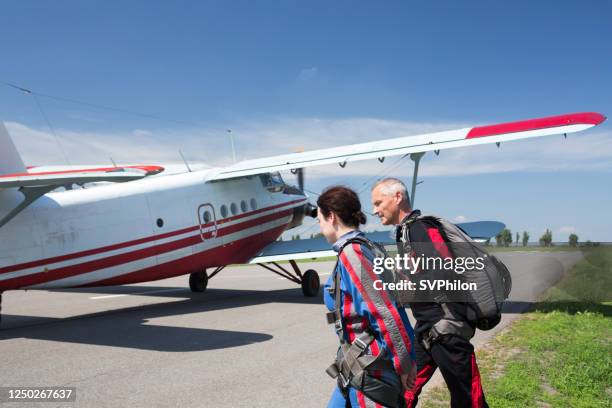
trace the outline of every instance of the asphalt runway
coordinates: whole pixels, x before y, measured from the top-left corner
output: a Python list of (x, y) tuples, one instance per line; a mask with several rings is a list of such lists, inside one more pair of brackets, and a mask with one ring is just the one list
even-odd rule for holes
[[(326, 321), (321, 298), (305, 298), (295, 284), (256, 266), (229, 267), (212, 279), (204, 294), (191, 294), (186, 276), (131, 286), (68, 290), (6, 292), (3, 297), (3, 318), (0, 333), (0, 386), (23, 387), (76, 386), (77, 400), (71, 403), (43, 403), (44, 407), (62, 406), (75, 407), (171, 407), (324, 407), (335, 385), (324, 371), (335, 355), (338, 340)], [(580, 252), (510, 252), (499, 255), (513, 274), (513, 290), (501, 328), (525, 310), (541, 291), (559, 279), (565, 270), (581, 258)], [(303, 271), (312, 268), (320, 272), (322, 282), (329, 277), (334, 262), (300, 264)], [(473, 341), (478, 345), (490, 338), (494, 332), (478, 333)], [(38, 406), (42, 403), (17, 402), (2, 405), (8, 407)]]

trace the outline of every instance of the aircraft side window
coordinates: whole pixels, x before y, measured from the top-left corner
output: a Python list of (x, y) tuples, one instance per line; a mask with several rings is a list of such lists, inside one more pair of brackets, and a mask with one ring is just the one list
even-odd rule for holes
[(270, 173), (270, 177), (272, 181), (272, 184), (276, 186), (284, 186), (284, 182), (279, 172), (273, 172), (275, 173)]
[(228, 214), (228, 210), (226, 205), (224, 203), (220, 208), (221, 217), (226, 218)]
[(205, 211), (204, 214), (203, 219), (204, 217), (204, 223), (206, 224), (210, 222), (212, 218), (210, 213), (209, 211)]
[(232, 202), (230, 205), (230, 210), (232, 214), (233, 215), (237, 215), (238, 212), (236, 203)]
[(241, 199), (240, 207), (241, 205), (241, 210), (243, 213), (247, 212), (248, 209), (246, 201), (242, 200)]
[(257, 208), (257, 203), (255, 199), (251, 197), (250, 204), (252, 210), (256, 210)]

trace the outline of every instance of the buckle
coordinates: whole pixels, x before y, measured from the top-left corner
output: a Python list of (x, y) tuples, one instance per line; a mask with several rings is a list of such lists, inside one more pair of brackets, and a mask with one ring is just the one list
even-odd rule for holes
[(343, 329), (342, 328), (342, 324), (341, 320), (336, 320), (334, 323), (336, 334), (340, 333)]
[(347, 388), (350, 382), (350, 379), (347, 379), (340, 370), (339, 372), (339, 376), (338, 377), (341, 383), (342, 387), (343, 388)]
[(424, 338), (429, 342), (432, 342), (430, 341), (434, 340), (431, 329), (430, 329), (426, 331), (425, 334)]
[(367, 348), (368, 344), (367, 344), (359, 337), (358, 337), (354, 339), (353, 344), (353, 345), (357, 345), (361, 351), (363, 351)]
[(431, 349), (432, 344), (434, 343), (437, 338), (438, 337), (434, 338), (432, 334), (431, 329), (428, 329), (421, 337), (421, 342), (423, 346), (423, 347), (426, 351), (430, 351)]

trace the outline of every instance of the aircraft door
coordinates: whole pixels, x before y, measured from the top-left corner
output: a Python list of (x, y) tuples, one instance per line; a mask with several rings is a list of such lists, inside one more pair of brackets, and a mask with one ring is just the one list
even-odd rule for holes
[(216, 217), (214, 208), (211, 204), (207, 203), (205, 204), (201, 204), (198, 208), (198, 219), (201, 239), (204, 241), (216, 238), (218, 233), (218, 229)]

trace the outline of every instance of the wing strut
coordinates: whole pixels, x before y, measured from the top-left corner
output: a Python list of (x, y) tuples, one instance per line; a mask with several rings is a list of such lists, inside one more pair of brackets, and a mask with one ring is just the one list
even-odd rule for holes
[(419, 183), (417, 182), (419, 165), (420, 161), (426, 152), (419, 152), (415, 153), (411, 153), (410, 158), (414, 163), (414, 169), (412, 181), (412, 185), (410, 199), (411, 208), (414, 209), (415, 207), (415, 201), (416, 187)]

